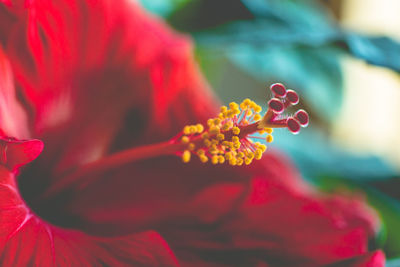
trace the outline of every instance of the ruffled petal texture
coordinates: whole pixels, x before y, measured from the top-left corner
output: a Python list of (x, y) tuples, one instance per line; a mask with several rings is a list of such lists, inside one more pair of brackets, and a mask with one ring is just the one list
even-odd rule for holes
[(133, 1), (123, 0), (118, 2), (107, 0), (99, 1), (36, 0), (26, 2), (27, 8), (22, 11), (17, 7), (8, 9), (18, 18), (19, 22), (14, 24), (5, 45), (14, 71), (20, 93), (30, 116), (32, 136), (43, 140), (48, 147), (41, 158), (49, 168), (53, 168), (51, 175), (56, 176), (69, 168), (97, 159), (111, 150), (117, 150), (131, 145), (151, 142), (171, 137), (176, 134), (176, 126), (181, 125), (181, 121), (195, 121), (206, 119), (214, 109), (214, 100), (203, 80), (199, 75), (191, 54), (192, 48), (187, 38), (171, 32), (163, 23), (145, 13)]
[(4, 167), (0, 167), (0, 212), (0, 261), (3, 266), (95, 266), (103, 265), (110, 266), (178, 266), (174, 255), (160, 235), (152, 231), (118, 237), (108, 238), (101, 238), (88, 235), (81, 232), (63, 229), (47, 224), (30, 211), (19, 195), (16, 187), (14, 175)]
[[(53, 264), (75, 265), (146, 266), (176, 266), (176, 260), (166, 244), (158, 234), (146, 231), (153, 228), (164, 236), (184, 266), (319, 266), (353, 258), (369, 261), (367, 243), (379, 226), (375, 214), (360, 200), (342, 196), (327, 197), (319, 194), (305, 184), (287, 160), (271, 152), (260, 162), (250, 167), (215, 167), (194, 161), (184, 166), (176, 157), (163, 157), (137, 162), (99, 174), (56, 198), (41, 202), (48, 215), (59, 218), (57, 227), (38, 218), (23, 202), (16, 187), (13, 169), (28, 161), (30, 157), (6, 168), (0, 168), (2, 202), (0, 208), (0, 242), (1, 263), (49, 266)], [(17, 91), (13, 91), (11, 79), (1, 90), (11, 109), (25, 111), (18, 116), (27, 122), (25, 126), (13, 125), (13, 119), (3, 135), (19, 137), (25, 135), (45, 142), (45, 152), (29, 167), (25, 168), (18, 179), (28, 203), (38, 197), (54, 180), (88, 162), (94, 161), (115, 151), (172, 138), (185, 124), (201, 122), (215, 114), (215, 101), (193, 60), (190, 41), (167, 28), (163, 23), (145, 13), (134, 1), (92, 0), (34, 0), (30, 1), (12, 1), (15, 5), (5, 9), (12, 29), (0, 28), (8, 37), (0, 39), (5, 47), (14, 73)], [(83, 231), (60, 229), (61, 224)], [(383, 256), (372, 259), (380, 265)], [(23, 252), (20, 248), (22, 242), (27, 245)]]
[[(43, 149), (43, 143), (39, 140), (18, 140), (14, 138), (0, 137), (0, 261), (2, 266), (97, 266), (101, 265), (112, 266), (178, 266), (176, 259), (166, 243), (157, 232), (151, 231), (118, 237), (108, 238), (91, 236), (79, 231), (63, 229), (46, 223), (30, 210), (19, 194), (15, 175), (19, 173), (19, 167), (29, 163), (39, 156)], [(4, 108), (0, 109), (0, 117), (5, 118), (10, 117), (2, 125), (2, 132), (11, 132), (24, 125), (24, 121), (20, 121), (18, 127), (13, 127), (22, 112), (14, 98), (12, 82), (12, 74), (4, 54), (0, 49), (0, 76), (5, 79), (0, 80), (0, 88), (3, 95), (2, 99), (10, 110)], [(21, 112), (9, 113), (14, 108)]]
[[(113, 179), (105, 178), (82, 188), (80, 192), (65, 210), (69, 210), (83, 220), (79, 223), (86, 231), (102, 234), (138, 230), (149, 228), (155, 229), (163, 235), (171, 246), (179, 259), (189, 266), (198, 266), (195, 264), (221, 264), (221, 266), (256, 266), (261, 262), (276, 266), (319, 266), (363, 254), (368, 252), (368, 240), (374, 236), (379, 227), (379, 222), (375, 214), (364, 203), (362, 199), (348, 196), (336, 196), (330, 197), (320, 194), (302, 182), (287, 160), (268, 152), (263, 159), (263, 165), (246, 168), (229, 169), (200, 166), (193, 163), (182, 168), (176, 168), (172, 159), (152, 162), (142, 162), (132, 170), (136, 175), (129, 181), (117, 172), (110, 174)], [(118, 194), (111, 192), (109, 188), (117, 189)], [(150, 172), (150, 168), (161, 171)], [(95, 194), (103, 196), (100, 200)]]

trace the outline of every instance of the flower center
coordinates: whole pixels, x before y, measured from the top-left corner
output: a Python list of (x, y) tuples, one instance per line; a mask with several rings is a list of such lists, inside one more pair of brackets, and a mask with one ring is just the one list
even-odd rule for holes
[(307, 113), (303, 110), (299, 110), (292, 116), (284, 115), (284, 111), (289, 107), (295, 105), (300, 101), (296, 91), (286, 89), (281, 83), (271, 85), (270, 89), (274, 97), (268, 101), (268, 109), (263, 117), (260, 113), (263, 109), (250, 99), (246, 99), (239, 105), (233, 101), (228, 107), (222, 106), (220, 112), (216, 118), (208, 119), (206, 128), (203, 124), (189, 125), (184, 127), (182, 132), (170, 140), (165, 142), (128, 149), (102, 158), (82, 166), (77, 170), (62, 177), (41, 196), (47, 198), (61, 191), (76, 185), (90, 182), (100, 173), (123, 166), (132, 162), (164, 155), (176, 155), (181, 157), (184, 163), (190, 162), (192, 155), (197, 156), (200, 161), (205, 163), (210, 160), (212, 164), (228, 163), (233, 166), (248, 165), (254, 160), (260, 160), (267, 146), (258, 141), (273, 142), (272, 128), (281, 128), (286, 127), (292, 132), (297, 134), (302, 126), (307, 126), (309, 119)]

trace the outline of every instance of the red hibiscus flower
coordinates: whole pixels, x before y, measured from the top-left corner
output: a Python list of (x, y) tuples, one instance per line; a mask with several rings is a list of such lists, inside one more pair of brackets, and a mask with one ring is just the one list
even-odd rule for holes
[[(0, 261), (3, 266), (173, 266), (180, 264), (186, 266), (317, 266), (329, 264), (344, 266), (384, 266), (384, 255), (380, 252), (368, 252), (367, 244), (379, 225), (373, 213), (358, 199), (340, 196), (329, 197), (321, 195), (303, 183), (288, 161), (276, 152), (267, 152), (262, 160), (248, 166), (214, 165), (193, 160), (184, 165), (176, 156), (160, 155), (148, 159), (146, 153), (160, 147), (152, 145), (172, 138), (188, 123), (203, 123), (217, 114), (216, 102), (196, 69), (191, 53), (190, 42), (147, 14), (131, 1), (86, 0), (33, 0), (29, 1), (7, 1), (0, 8), (0, 40), (4, 49), (0, 54), (0, 116), (1, 122), (0, 157)], [(279, 110), (279, 103), (271, 102), (270, 106)], [(294, 123), (289, 129), (296, 131)]]

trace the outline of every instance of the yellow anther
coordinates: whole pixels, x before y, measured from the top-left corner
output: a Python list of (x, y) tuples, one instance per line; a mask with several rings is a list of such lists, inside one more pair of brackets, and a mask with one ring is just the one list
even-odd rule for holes
[(201, 135), (202, 139), (206, 139), (209, 138), (209, 134), (208, 133), (204, 133)]
[(213, 165), (214, 163), (214, 165), (219, 163), (219, 157), (217, 155), (213, 155), (215, 156), (212, 156), (211, 161)]
[(273, 129), (271, 128), (265, 128), (264, 130), (269, 134), (271, 134), (273, 131)]
[(273, 136), (271, 135), (267, 135), (266, 140), (266, 142), (270, 143), (273, 142)]
[(254, 106), (254, 110), (256, 113), (260, 113), (262, 111), (262, 107), (258, 105), (256, 105)]
[(193, 151), (195, 148), (196, 147), (194, 143), (189, 143), (188, 145), (188, 149), (191, 151)]
[(218, 149), (215, 145), (213, 145), (209, 148), (209, 152), (212, 154), (218, 154), (219, 150)]
[(224, 131), (230, 130), (228, 129), (230, 128), (228, 123), (227, 123), (223, 124), (223, 125), (221, 129)]
[(205, 151), (203, 149), (199, 149), (198, 151), (197, 149), (197, 155), (202, 156), (200, 155), (205, 155)]
[(211, 145), (211, 141), (208, 139), (204, 139), (204, 141), (203, 141), (205, 146), (208, 147), (212, 146)]
[(232, 130), (233, 134), (238, 135), (240, 132), (240, 128), (235, 126), (235, 127), (232, 128)]
[(201, 124), (197, 124), (196, 127), (197, 133), (202, 133), (204, 130), (204, 126)]
[(247, 116), (251, 116), (253, 113), (251, 110), (247, 110)]
[(222, 121), (218, 118), (215, 118), (214, 121), (214, 125), (219, 125), (221, 122)]
[(183, 132), (186, 136), (187, 135), (191, 134), (190, 130), (190, 126), (185, 126), (183, 130)]
[(241, 111), (238, 109), (233, 109), (232, 111), (234, 115), (236, 115), (240, 114)]
[(208, 119), (207, 121), (207, 125), (210, 126), (214, 125), (214, 119)]
[(224, 113), (229, 109), (225, 106), (221, 106), (220, 110), (223, 114)]
[(259, 121), (261, 119), (261, 115), (259, 114), (255, 114), (253, 118), (255, 122), (256, 121)]
[(244, 125), (248, 125), (249, 124), (248, 120), (244, 119), (243, 121), (242, 119), (242, 124)]
[(235, 112), (231, 110), (230, 110), (226, 112), (226, 118), (233, 118), (235, 114)]
[(263, 129), (261, 130), (259, 130), (258, 133), (260, 134), (264, 134), (265, 132), (265, 130)]
[(237, 136), (232, 136), (232, 142), (235, 142), (233, 143), (238, 142), (239, 142), (239, 137)]
[(220, 155), (219, 157), (218, 155), (218, 160), (220, 164), (222, 164), (226, 161), (225, 160), (224, 156)]
[(226, 154), (225, 152), (225, 156), (226, 160), (230, 160), (232, 157), (232, 156), (231, 152), (227, 152)]
[(215, 146), (219, 144), (219, 140), (215, 139), (212, 139), (211, 142), (211, 144)]
[(182, 161), (185, 163), (189, 162), (191, 157), (191, 155), (190, 151), (186, 150), (185, 150), (182, 155)]
[(230, 146), (230, 142), (228, 141), (223, 141), (221, 144), (224, 146), (229, 147)]
[(241, 145), (240, 142), (236, 142), (234, 143), (233, 144), (233, 148), (238, 149), (239, 149)]
[(258, 147), (260, 148), (262, 152), (265, 152), (267, 148), (267, 146), (262, 144)]
[(238, 163), (237, 162), (236, 158), (233, 158), (233, 157), (229, 160), (229, 164), (233, 166), (234, 166)]
[(210, 126), (209, 131), (210, 134), (216, 134), (220, 133), (220, 129), (219, 127), (214, 125), (215, 126)]
[(246, 155), (247, 158), (252, 159), (253, 159), (255, 155), (254, 154), (253, 152), (248, 152)]
[(242, 158), (246, 157), (245, 156), (243, 152), (238, 152), (237, 157)]
[(185, 144), (189, 143), (189, 137), (186, 136), (182, 136), (181, 141), (184, 145)]
[(262, 156), (262, 151), (258, 149), (257, 149), (254, 154), (254, 158), (257, 160), (260, 160)]
[(232, 110), (239, 109), (239, 105), (237, 103), (233, 102), (232, 101), (229, 105), (229, 106)]
[(197, 132), (197, 127), (194, 125), (190, 126), (189, 125), (190, 134), (193, 134)]
[(245, 161), (241, 158), (237, 158), (237, 164), (235, 165), (241, 166), (244, 162)]
[(220, 141), (224, 140), (225, 137), (224, 134), (220, 133), (221, 134), (217, 134), (217, 139)]
[(245, 158), (245, 164), (247, 165), (251, 164), (252, 160), (253, 159), (247, 158)]
[(208, 157), (204, 155), (200, 155), (199, 158), (202, 163), (206, 163), (208, 161)]

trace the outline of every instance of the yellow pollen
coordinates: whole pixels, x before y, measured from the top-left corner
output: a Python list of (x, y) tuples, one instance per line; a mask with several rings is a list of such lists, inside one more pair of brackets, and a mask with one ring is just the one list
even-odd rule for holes
[(206, 163), (208, 161), (208, 157), (204, 155), (200, 155), (199, 158), (202, 163)]
[[(183, 129), (183, 135), (179, 141), (186, 146), (185, 150), (182, 156), (182, 160), (186, 162), (190, 160), (190, 154), (193, 153), (204, 163), (209, 161), (213, 164), (222, 164), (226, 162), (234, 166), (247, 165), (251, 164), (254, 159), (260, 159), (268, 146), (254, 141), (261, 138), (269, 143), (273, 141), (272, 132), (272, 128), (267, 128), (259, 123), (263, 119), (260, 113), (262, 108), (254, 102), (249, 99), (245, 99), (240, 105), (232, 101), (228, 106), (222, 106), (219, 113), (216, 117), (208, 119), (206, 126), (199, 124), (185, 126)], [(260, 134), (262, 137), (252, 134)]]
[(209, 131), (210, 134), (212, 135), (220, 133), (220, 128), (218, 126), (212, 125), (214, 126), (210, 126)]
[(220, 133), (221, 134), (217, 134), (217, 139), (220, 141), (224, 140), (225, 137), (224, 134)]
[(207, 147), (210, 147), (211, 145), (211, 141), (209, 139), (205, 139), (204, 141), (204, 145)]
[(202, 133), (204, 130), (204, 128), (202, 124), (198, 124), (196, 125), (197, 131), (197, 133)]
[(181, 141), (184, 145), (185, 144), (189, 143), (189, 138), (187, 136), (183, 136), (181, 139)]
[(191, 151), (193, 151), (195, 148), (196, 147), (194, 143), (189, 143), (188, 145), (188, 149)]
[(211, 159), (212, 164), (215, 164), (213, 165), (218, 164), (219, 160), (219, 157), (216, 155), (214, 155)]
[(256, 121), (259, 121), (261, 119), (261, 115), (259, 114), (255, 114), (253, 118), (255, 122)]
[(189, 135), (191, 133), (190, 130), (190, 126), (185, 126), (183, 130), (183, 132), (185, 135)]
[(234, 166), (238, 163), (237, 162), (236, 158), (231, 157), (233, 158), (229, 159), (229, 163), (230, 165)]
[(229, 106), (232, 110), (239, 109), (239, 105), (237, 103), (233, 102), (232, 101), (229, 105)]
[(235, 127), (232, 128), (232, 130), (233, 134), (238, 135), (240, 132), (240, 128), (235, 126)]
[(185, 150), (182, 155), (182, 161), (185, 163), (189, 162), (191, 158), (191, 155), (190, 151), (186, 150)]
[(219, 125), (221, 122), (222, 121), (218, 118), (217, 118), (215, 119), (214, 120), (214, 125)]

